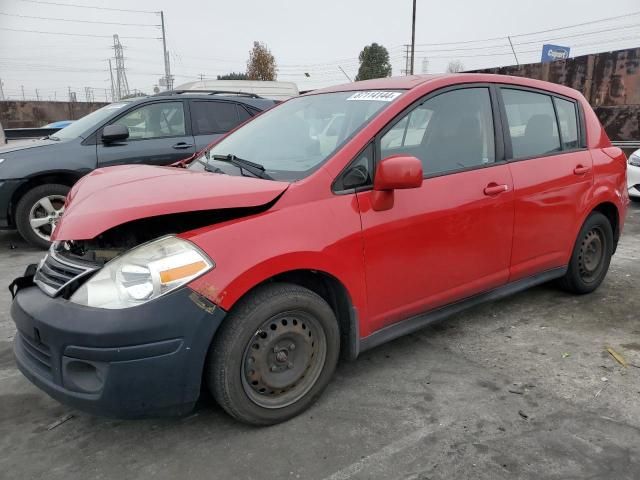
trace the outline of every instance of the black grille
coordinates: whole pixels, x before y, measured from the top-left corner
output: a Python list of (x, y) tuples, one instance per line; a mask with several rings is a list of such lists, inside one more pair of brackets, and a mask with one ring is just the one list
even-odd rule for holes
[(17, 338), (25, 355), (39, 371), (48, 376), (52, 377), (52, 367), (51, 352), (49, 347), (41, 342), (38, 342), (21, 333), (17, 333)]
[(34, 282), (41, 287), (42, 290), (49, 295), (54, 296), (58, 295), (67, 286), (78, 279), (97, 269), (97, 266), (82, 265), (69, 262), (51, 251), (40, 264), (34, 278)]

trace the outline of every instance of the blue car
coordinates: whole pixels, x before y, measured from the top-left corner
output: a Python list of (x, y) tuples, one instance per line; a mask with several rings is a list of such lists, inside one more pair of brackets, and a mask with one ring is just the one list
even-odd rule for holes
[(64, 128), (69, 125), (75, 121), (72, 120), (63, 120), (54, 122), (48, 124), (41, 128), (60, 129)]

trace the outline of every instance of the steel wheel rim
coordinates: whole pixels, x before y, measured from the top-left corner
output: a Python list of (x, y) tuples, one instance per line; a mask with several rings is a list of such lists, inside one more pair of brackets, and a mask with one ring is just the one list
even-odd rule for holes
[(286, 407), (296, 402), (310, 391), (322, 372), (326, 358), (327, 342), (325, 333), (319, 321), (311, 314), (301, 311), (290, 311), (275, 315), (261, 325), (256, 331), (246, 346), (243, 357), (241, 377), (244, 391), (251, 401), (260, 407), (273, 409)]
[(49, 195), (38, 200), (31, 208), (29, 212), (29, 221), (31, 228), (36, 235), (43, 240), (50, 241), (54, 229), (56, 224), (64, 212), (65, 196), (61, 195)]
[(578, 260), (580, 276), (586, 283), (590, 283), (596, 280), (601, 272), (604, 264), (605, 251), (606, 241), (604, 233), (600, 227), (594, 227), (583, 237), (579, 253)]

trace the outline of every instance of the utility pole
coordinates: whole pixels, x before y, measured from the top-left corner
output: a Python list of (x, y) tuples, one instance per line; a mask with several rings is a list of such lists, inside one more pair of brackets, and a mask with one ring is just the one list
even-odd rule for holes
[(40, 101), (39, 93), (38, 89), (35, 89), (35, 92), (37, 101)]
[(25, 96), (24, 85), (21, 85), (22, 99), (24, 102), (25, 100)]
[(405, 53), (405, 68), (400, 72), (405, 76), (410, 74), (410, 51), (411, 45), (407, 44), (405, 45), (404, 46), (405, 50), (404, 55)]
[(111, 59), (109, 59), (109, 67), (111, 86), (111, 102), (115, 101), (115, 89), (113, 73)]
[(415, 34), (416, 12), (416, 0), (413, 0), (413, 4), (412, 25), (412, 30), (411, 51), (411, 55), (410, 74), (413, 75), (414, 73), (414, 68), (415, 46)]
[(160, 11), (162, 36), (163, 46), (165, 73), (166, 90), (171, 90), (173, 87), (172, 82), (173, 84), (170, 70), (169, 55), (167, 50), (166, 41), (166, 34), (165, 29), (164, 16), (163, 11)]
[(0, 101), (5, 100), (5, 97), (3, 89), (4, 83), (0, 78)]
[(340, 65), (338, 65), (338, 67), (340, 70), (348, 80), (350, 82), (352, 82), (353, 81)]
[(200, 73), (198, 76), (200, 81), (203, 81), (204, 79), (204, 74)]
[(506, 37), (508, 38), (513, 54), (517, 65), (519, 66), (519, 62), (515, 51), (514, 46), (510, 37), (511, 36)]

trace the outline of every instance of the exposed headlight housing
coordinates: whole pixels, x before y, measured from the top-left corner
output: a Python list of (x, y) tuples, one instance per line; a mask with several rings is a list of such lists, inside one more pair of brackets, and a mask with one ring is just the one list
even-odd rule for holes
[(640, 154), (637, 153), (639, 152), (633, 152), (635, 153), (631, 154), (628, 160), (629, 165), (640, 167)]
[(75, 303), (93, 307), (109, 309), (122, 309), (142, 304), (166, 294), (210, 270), (215, 266), (214, 262), (192, 243), (173, 236), (167, 236), (139, 246), (110, 261), (75, 292), (69, 300)]

